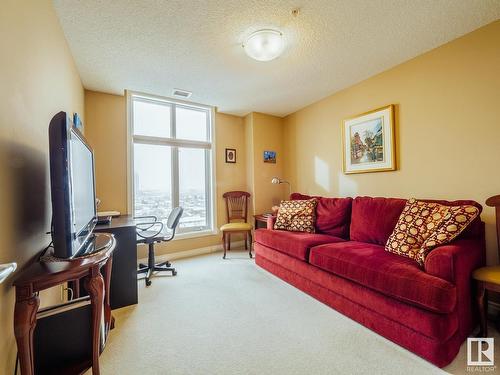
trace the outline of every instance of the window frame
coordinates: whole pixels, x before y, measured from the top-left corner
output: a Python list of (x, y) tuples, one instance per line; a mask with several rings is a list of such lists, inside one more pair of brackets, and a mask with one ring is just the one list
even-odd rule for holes
[[(174, 99), (165, 97), (126, 90), (127, 112), (127, 210), (129, 214), (134, 215), (135, 209), (134, 198), (135, 194), (134, 185), (134, 143), (142, 144), (161, 145), (172, 147), (172, 179), (172, 206), (179, 202), (179, 148), (205, 149), (205, 183), (206, 201), (207, 225), (204, 229), (196, 231), (177, 231), (174, 239), (194, 238), (217, 234), (216, 223), (217, 213), (215, 179), (216, 171), (215, 117), (215, 108), (211, 106)], [(133, 104), (134, 100), (157, 103), (170, 106), (170, 138), (162, 137), (137, 135), (133, 135)], [(175, 138), (175, 107), (199, 110), (207, 113), (207, 141), (184, 140)]]

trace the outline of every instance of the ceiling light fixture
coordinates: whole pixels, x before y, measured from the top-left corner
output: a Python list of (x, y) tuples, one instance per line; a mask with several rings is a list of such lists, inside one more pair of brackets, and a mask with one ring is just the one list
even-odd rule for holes
[(248, 56), (258, 61), (270, 61), (278, 57), (282, 53), (284, 45), (282, 33), (276, 30), (268, 29), (262, 29), (264, 30), (259, 30), (253, 33), (248, 37), (243, 45), (244, 50)]

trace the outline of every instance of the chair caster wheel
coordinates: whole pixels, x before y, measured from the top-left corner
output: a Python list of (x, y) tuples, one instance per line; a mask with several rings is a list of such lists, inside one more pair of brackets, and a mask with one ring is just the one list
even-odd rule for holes
[(165, 262), (166, 267), (171, 267), (171, 263), (167, 261), (166, 264)]
[(177, 271), (173, 270), (175, 271), (172, 271), (172, 276), (176, 276), (177, 275)]
[(146, 282), (145, 280), (146, 286), (150, 286), (152, 282), (150, 280), (146, 280)]

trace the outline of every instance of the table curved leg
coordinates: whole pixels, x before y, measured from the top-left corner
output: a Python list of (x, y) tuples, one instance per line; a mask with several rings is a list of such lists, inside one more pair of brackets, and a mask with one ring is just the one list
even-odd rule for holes
[(487, 337), (487, 293), (486, 288), (483, 282), (477, 282), (477, 294), (476, 299), (479, 312), (480, 324), (480, 330), (477, 337)]
[(16, 299), (14, 317), (14, 331), (18, 349), (18, 353), (21, 373), (29, 375), (34, 374), (33, 341), (33, 335), (36, 324), (36, 316), (39, 306), (39, 297), (35, 294), (33, 294), (27, 298), (21, 299)]
[(112, 264), (113, 259), (114, 258), (110, 257), (103, 268), (104, 270), (104, 287), (105, 291), (104, 300), (104, 310), (106, 329), (106, 335), (109, 330), (114, 328), (114, 320), (112, 316), (110, 304), (110, 284), (111, 280)]
[(89, 294), (92, 305), (92, 375), (100, 375), (99, 365), (100, 345), (100, 325), (102, 316), (104, 301), (104, 281), (102, 276), (99, 271), (99, 267), (94, 267), (90, 276), (85, 277), (84, 284), (85, 288)]

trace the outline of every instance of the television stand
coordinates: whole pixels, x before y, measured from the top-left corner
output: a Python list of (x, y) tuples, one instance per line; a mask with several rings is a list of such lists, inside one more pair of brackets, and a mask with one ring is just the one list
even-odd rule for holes
[[(66, 282), (84, 279), (84, 286), (90, 297), (91, 306), (92, 348), (92, 355), (91, 362), (86, 364), (82, 372), (91, 367), (94, 375), (100, 374), (99, 367), (100, 343), (100, 325), (102, 316), (104, 312), (105, 337), (113, 324), (109, 302), (109, 290), (112, 262), (112, 255), (116, 242), (112, 234), (100, 233), (95, 236), (96, 247), (101, 247), (101, 251), (73, 259), (52, 260), (45, 262), (36, 261), (32, 263), (19, 273), (13, 284), (16, 289), (16, 300), (14, 314), (14, 331), (16, 339), (21, 372), (22, 375), (34, 375), (33, 335), (36, 324), (36, 317), (39, 306), (39, 292)], [(104, 271), (104, 279), (100, 272), (102, 266)]]

